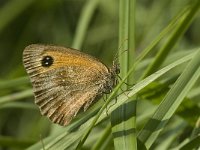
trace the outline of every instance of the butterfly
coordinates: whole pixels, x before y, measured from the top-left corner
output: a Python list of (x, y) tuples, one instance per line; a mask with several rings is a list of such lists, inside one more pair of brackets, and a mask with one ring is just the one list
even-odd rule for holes
[(37, 44), (33, 44), (26, 47), (23, 53), (23, 62), (24, 66), (32, 84), (35, 98), (35, 102), (38, 106), (42, 115), (46, 116), (53, 122), (62, 126), (68, 125), (71, 121), (74, 118), (81, 108), (84, 108), (84, 112), (90, 106), (95, 99), (100, 97), (105, 93), (110, 93), (117, 83), (117, 76), (120, 70), (119, 68), (119, 64), (114, 62), (110, 68), (105, 65), (96, 58), (72, 48), (66, 48), (61, 46), (47, 45)]

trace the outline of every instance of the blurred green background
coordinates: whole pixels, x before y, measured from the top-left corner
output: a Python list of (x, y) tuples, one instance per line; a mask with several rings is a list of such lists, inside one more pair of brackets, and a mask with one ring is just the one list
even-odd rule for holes
[[(41, 118), (39, 111), (34, 104), (34, 99), (30, 91), (25, 91), (32, 88), (27, 78), (27, 76), (22, 63), (22, 53), (25, 47), (30, 44), (37, 43), (52, 44), (75, 48), (99, 58), (103, 62), (109, 66), (112, 64), (112, 61), (119, 48), (118, 42), (119, 28), (119, 0), (94, 0), (93, 4), (88, 4), (90, 0), (0, 0), (0, 95), (6, 102), (0, 102), (0, 150), (6, 149), (5, 147), (9, 147), (8, 149), (21, 149), (41, 140), (51, 132), (53, 132), (51, 123), (44, 117)], [(177, 15), (179, 11), (185, 7), (189, 1), (187, 0), (167, 0), (163, 1), (153, 0), (139, 0), (136, 6), (136, 51), (138, 55), (160, 32), (163, 28), (167, 26), (172, 18)], [(199, 14), (181, 39), (174, 48), (174, 52), (191, 49), (200, 46), (200, 16)], [(167, 41), (163, 39), (149, 56), (154, 56), (158, 47)], [(83, 20), (79, 20), (84, 13), (88, 14)], [(13, 98), (20, 101), (15, 102)], [(83, 32), (79, 32), (82, 28)], [(60, 128), (55, 125), (55, 128)], [(19, 93), (19, 95), (14, 94)]]

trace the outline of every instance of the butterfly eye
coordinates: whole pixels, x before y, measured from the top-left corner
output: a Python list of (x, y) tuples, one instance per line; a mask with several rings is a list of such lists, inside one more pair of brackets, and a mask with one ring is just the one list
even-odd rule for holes
[(50, 67), (53, 63), (54, 59), (50, 56), (44, 56), (41, 62), (42, 66), (45, 67)]
[(116, 68), (116, 74), (120, 74), (120, 68)]

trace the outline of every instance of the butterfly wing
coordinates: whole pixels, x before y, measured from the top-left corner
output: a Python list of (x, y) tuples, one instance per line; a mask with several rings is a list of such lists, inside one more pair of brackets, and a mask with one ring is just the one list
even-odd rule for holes
[(107, 67), (100, 62), (94, 58), (88, 55), (78, 51), (67, 48), (55, 46), (35, 45), (31, 45), (24, 49), (23, 60), (25, 68), (30, 77), (32, 83), (35, 96), (35, 102), (39, 107), (42, 114), (46, 116), (52, 121), (61, 125), (67, 125), (75, 115), (76, 115), (80, 108), (91, 103), (97, 95), (101, 95), (104, 91), (104, 87), (109, 79), (109, 72)]

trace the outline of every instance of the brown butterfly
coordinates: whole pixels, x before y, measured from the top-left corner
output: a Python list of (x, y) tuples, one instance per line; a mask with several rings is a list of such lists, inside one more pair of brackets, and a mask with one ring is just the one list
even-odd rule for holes
[(58, 46), (33, 44), (25, 48), (23, 55), (23, 63), (32, 83), (35, 97), (35, 102), (39, 107), (42, 115), (46, 116), (53, 122), (59, 124), (63, 126), (68, 125), (73, 118), (82, 107), (86, 110), (97, 97), (101, 96), (105, 93), (110, 93), (113, 88), (117, 82), (117, 74), (119, 74), (119, 65), (114, 62), (111, 68), (106, 67), (105, 65), (95, 58), (91, 56), (74, 49)]

